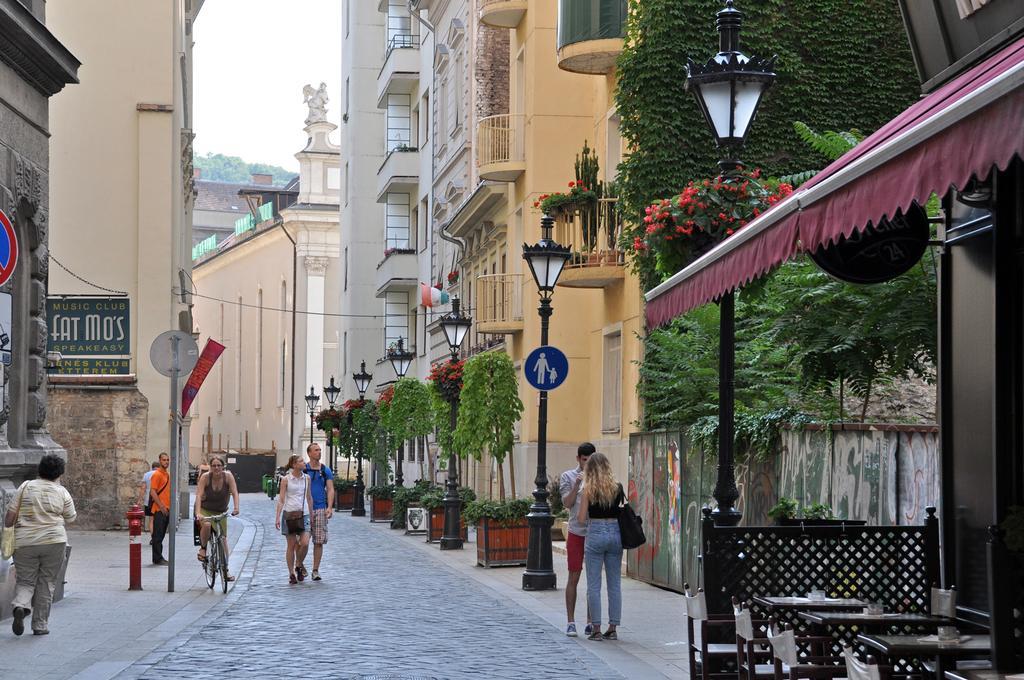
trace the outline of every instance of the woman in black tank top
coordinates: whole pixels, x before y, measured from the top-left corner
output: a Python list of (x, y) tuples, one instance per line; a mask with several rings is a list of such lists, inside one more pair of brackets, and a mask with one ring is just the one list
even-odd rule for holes
[[(624, 501), (624, 492), (621, 484), (616, 481), (607, 457), (595, 452), (588, 460), (584, 469), (584, 480), (581, 492), (584, 501), (579, 502), (578, 519), (587, 525), (587, 534), (584, 549), (584, 558), (587, 575), (587, 600), (594, 628), (588, 640), (617, 640), (617, 630), (621, 617), (621, 568), (623, 548), (617, 519)], [(601, 569), (605, 571), (608, 589), (608, 628), (603, 635), (600, 630), (601, 616)]]

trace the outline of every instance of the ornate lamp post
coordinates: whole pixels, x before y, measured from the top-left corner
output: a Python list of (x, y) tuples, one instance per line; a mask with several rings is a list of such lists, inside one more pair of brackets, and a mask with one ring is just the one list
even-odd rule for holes
[[(717, 13), (716, 25), (720, 35), (720, 51), (702, 66), (688, 60), (686, 85), (694, 94), (719, 147), (729, 154), (718, 163), (726, 177), (743, 164), (735, 156), (745, 140), (765, 92), (775, 79), (774, 57), (766, 60), (745, 55), (739, 50), (739, 36), (743, 15), (734, 5), (734, 0), (726, 0), (724, 8)], [(720, 298), (719, 420), (718, 473), (714, 494), (718, 506), (712, 515), (717, 526), (736, 526), (742, 515), (734, 507), (739, 495), (734, 476), (734, 395), (735, 323), (734, 294), (730, 291)]]
[(314, 444), (315, 421), (314, 419), (317, 406), (319, 402), (319, 397), (315, 392), (314, 386), (311, 385), (309, 394), (305, 395), (305, 399), (310, 419), (311, 430), (310, 433), (310, 444)]
[[(335, 385), (335, 377), (332, 375), (328, 386), (324, 388), (324, 393), (330, 409), (334, 409), (338, 397), (342, 389)], [(335, 474), (337, 470), (337, 462), (335, 457), (334, 440), (334, 429), (333, 420), (328, 425), (327, 437), (329, 450), (329, 458), (332, 470)]]
[[(443, 533), (440, 544), (441, 550), (460, 549), (464, 546), (461, 535), (461, 500), (458, 494), (459, 481), (457, 460), (453, 444), (449, 451), (446, 491), (443, 503), (445, 508)], [(457, 361), (459, 349), (472, 324), (471, 318), (461, 314), (459, 298), (452, 298), (452, 312), (441, 318), (440, 323), (451, 352), (450, 362)], [(449, 395), (450, 403), (450, 429), (453, 434), (456, 427), (459, 402), (459, 394), (454, 392)]]
[[(364, 497), (365, 485), (363, 479), (363, 443), (361, 434), (357, 446), (357, 476), (354, 488), (355, 495), (353, 507), (352, 516), (366, 516)], [(359, 395), (360, 409), (365, 401), (365, 395), (373, 376), (365, 371), (365, 361), (361, 361), (361, 371), (352, 375)]]
[[(387, 356), (398, 379), (404, 378), (415, 356), (413, 352), (407, 351), (404, 347), (404, 339), (399, 336), (396, 346), (388, 350)], [(402, 470), (404, 455), (404, 441), (399, 443), (396, 455), (396, 460), (395, 483), (397, 487), (402, 487), (404, 482), (403, 470)]]
[[(539, 399), (537, 449), (537, 466), (535, 482), (534, 499), (528, 518), (530, 528), (527, 567), (523, 575), (523, 590), (543, 590), (556, 588), (556, 578), (552, 562), (551, 531), (553, 520), (548, 502), (546, 462), (546, 442), (548, 394), (546, 390), (541, 390)], [(539, 290), (540, 304), (538, 311), (541, 322), (541, 346), (548, 345), (549, 321), (552, 315), (551, 298), (558, 279), (570, 255), (570, 249), (555, 242), (550, 238), (555, 219), (545, 214), (541, 219), (542, 239), (533, 246), (523, 244), (523, 257), (527, 262)]]

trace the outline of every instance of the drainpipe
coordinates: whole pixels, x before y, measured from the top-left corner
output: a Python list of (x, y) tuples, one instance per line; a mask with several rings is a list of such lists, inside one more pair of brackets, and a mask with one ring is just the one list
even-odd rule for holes
[(295, 423), (294, 419), (295, 411), (295, 361), (296, 321), (297, 315), (295, 302), (296, 298), (297, 272), (297, 243), (285, 227), (283, 220), (279, 224), (280, 228), (292, 244), (293, 252), (292, 290), (293, 300), (291, 315), (291, 378), (289, 451), (294, 450)]

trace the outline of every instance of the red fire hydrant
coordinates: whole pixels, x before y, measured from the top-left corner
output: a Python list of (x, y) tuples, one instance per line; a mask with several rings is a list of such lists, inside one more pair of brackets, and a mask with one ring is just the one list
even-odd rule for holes
[(130, 582), (129, 590), (142, 590), (141, 567), (141, 540), (144, 512), (136, 503), (126, 513), (129, 530), (129, 578)]

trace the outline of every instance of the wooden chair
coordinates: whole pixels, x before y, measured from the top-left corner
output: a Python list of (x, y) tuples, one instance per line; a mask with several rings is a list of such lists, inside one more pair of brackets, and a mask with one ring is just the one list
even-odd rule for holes
[(711, 640), (724, 639), (728, 640), (735, 627), (735, 620), (731, 617), (709, 617), (707, 610), (705, 594), (702, 588), (694, 595), (690, 595), (689, 584), (684, 584), (687, 614), (688, 656), (690, 676), (691, 680), (705, 680), (733, 678), (734, 674), (728, 671), (714, 669), (716, 662), (721, 665), (735, 654), (735, 646), (730, 643), (709, 642)]
[(769, 621), (752, 619), (749, 609), (745, 609), (735, 596), (732, 599), (736, 630), (736, 647), (737, 669), (740, 680), (766, 680), (773, 677), (772, 653), (769, 647), (768, 640), (761, 632), (769, 625)]
[(774, 658), (773, 671), (774, 680), (798, 680), (802, 678), (821, 680), (847, 677), (846, 666), (842, 658), (824, 654), (819, 650), (826, 649), (834, 642), (830, 636), (797, 636), (791, 627), (785, 630), (773, 630), (774, 626), (768, 627), (768, 638)]

